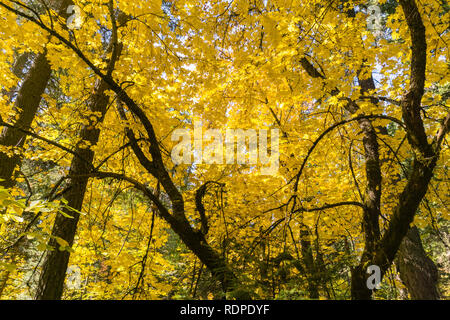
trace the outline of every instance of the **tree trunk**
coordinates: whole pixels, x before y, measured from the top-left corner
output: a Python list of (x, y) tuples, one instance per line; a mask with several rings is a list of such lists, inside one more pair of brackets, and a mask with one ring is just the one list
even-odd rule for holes
[[(42, 96), (46, 88), (51, 75), (51, 67), (46, 57), (46, 49), (44, 52), (37, 55), (20, 88), (16, 99), (14, 108), (18, 115), (15, 126), (24, 130), (28, 130), (32, 123), (39, 107)], [(22, 157), (19, 155), (10, 156), (4, 153), (0, 152), (0, 181), (0, 185), (10, 189), (14, 184), (13, 174), (15, 168), (21, 163)], [(0, 145), (7, 147), (13, 147), (20, 148), (25, 144), (26, 135), (24, 132), (10, 128), (4, 128), (0, 135)], [(74, 3), (72, 0), (53, 0), (49, 2), (49, 6), (57, 12), (60, 17), (64, 18), (68, 17), (67, 10), (68, 6)], [(20, 74), (22, 69), (29, 54), (22, 54), (17, 60), (13, 70), (14, 74)], [(0, 117), (1, 121), (7, 120)]]
[(316, 264), (313, 253), (313, 249), (309, 237), (308, 227), (302, 224), (302, 228), (300, 234), (301, 249), (302, 259), (305, 266), (306, 276), (307, 276), (308, 294), (310, 299), (319, 299), (319, 284), (320, 276), (317, 271)]
[[(35, 298), (38, 300), (59, 300), (62, 296), (66, 272), (70, 256), (70, 252), (65, 250), (63, 251), (59, 250), (59, 245), (54, 237), (65, 239), (71, 248), (73, 244), (80, 215), (77, 211), (81, 211), (87, 185), (89, 178), (88, 174), (92, 171), (92, 164), (94, 157), (94, 152), (90, 149), (77, 147), (75, 151), (78, 156), (73, 158), (69, 172), (70, 180), (64, 197), (69, 208), (65, 208), (63, 212), (74, 218), (69, 218), (59, 213), (56, 218), (52, 231), (52, 237), (48, 244), (55, 249), (48, 252), (44, 261)], [(80, 136), (83, 141), (88, 141), (91, 146), (96, 146), (101, 130), (95, 127), (102, 122), (106, 113), (109, 100), (105, 92), (108, 87), (104, 81), (100, 80), (96, 83), (95, 94), (91, 96), (88, 102), (90, 111), (100, 113), (101, 117), (94, 120), (92, 116), (89, 119), (90, 123), (82, 128)], [(74, 208), (76, 211), (69, 209)]]
[(366, 269), (362, 263), (351, 270), (351, 296), (353, 300), (372, 300), (372, 290), (368, 290), (367, 283), (368, 276), (366, 272)]
[[(240, 286), (240, 282), (223, 257), (208, 244), (203, 234), (199, 231), (193, 230), (188, 221), (184, 219), (179, 219), (173, 218), (168, 221), (171, 227), (180, 237), (183, 242), (200, 260), (210, 271), (215, 279), (217, 279), (222, 284), (222, 288), (225, 293), (230, 293), (235, 294), (233, 297), (240, 300), (249, 300), (251, 297), (247, 291)], [(241, 288), (243, 290), (237, 290)]]
[(437, 288), (438, 275), (438, 271), (434, 263), (426, 254), (423, 248), (419, 232), (417, 227), (411, 227), (404, 238), (397, 253), (396, 262), (397, 268), (400, 274), (400, 278), (407, 288), (412, 300), (436, 300), (440, 298)]
[(433, 175), (433, 171), (437, 164), (440, 154), (440, 146), (450, 126), (450, 113), (443, 122), (440, 129), (434, 139), (433, 143), (429, 144), (421, 115), (421, 103), (424, 92), (426, 73), (426, 56), (427, 48), (425, 27), (418, 8), (414, 0), (400, 0), (399, 2), (403, 10), (410, 33), (412, 42), (411, 51), (412, 52), (409, 90), (404, 96), (401, 102), (402, 114), (409, 143), (415, 152), (415, 156), (410, 174), (406, 185), (399, 197), (398, 203), (390, 219), (389, 225), (373, 251), (368, 251), (366, 247), (360, 263), (353, 271), (355, 278), (352, 282), (352, 299), (366, 299), (372, 292), (365, 286), (366, 278), (364, 274), (368, 265), (376, 265), (380, 267), (382, 277), (390, 267), (404, 238), (407, 233), (422, 200), (426, 194)]
[[(14, 109), (18, 114), (18, 118), (14, 125), (19, 128), (26, 130), (30, 128), (40, 103), (42, 95), (44, 92), (50, 78), (51, 72), (51, 68), (44, 52), (37, 55), (32, 66), (19, 90), (15, 103)], [(0, 152), (0, 179), (5, 180), (0, 182), (2, 186), (9, 188), (14, 185), (13, 173), (17, 165), (20, 165), (21, 160), (21, 156), (16, 154), (10, 156), (7, 154)], [(19, 148), (23, 146), (26, 138), (26, 134), (19, 130), (11, 128), (4, 128), (0, 135), (0, 145), (7, 147), (12, 147)]]
[[(364, 136), (363, 138), (365, 165), (367, 184), (363, 201), (365, 205), (363, 216), (362, 227), (365, 238), (365, 252), (374, 252), (376, 244), (380, 236), (379, 220), (380, 214), (380, 207), (382, 187), (382, 180), (379, 153), (379, 146), (375, 129), (369, 119), (360, 119), (358, 123)], [(301, 61), (302, 66), (309, 75), (314, 78), (321, 78), (325, 80), (325, 78), (306, 58), (302, 58)], [(361, 89), (362, 96), (371, 90), (375, 89), (375, 84), (372, 76), (367, 79), (362, 79), (358, 74), (358, 79)], [(355, 281), (360, 281), (366, 278), (365, 271), (355, 269), (352, 273), (352, 278), (355, 277)], [(346, 105), (346, 110), (351, 114), (357, 113), (360, 108), (355, 102), (351, 101)], [(339, 93), (338, 88), (331, 93), (334, 95)], [(368, 296), (363, 294), (363, 299), (370, 299), (370, 294)], [(374, 104), (378, 103), (377, 98), (370, 101)], [(364, 280), (364, 287), (367, 282)], [(355, 290), (359, 290), (355, 286)]]

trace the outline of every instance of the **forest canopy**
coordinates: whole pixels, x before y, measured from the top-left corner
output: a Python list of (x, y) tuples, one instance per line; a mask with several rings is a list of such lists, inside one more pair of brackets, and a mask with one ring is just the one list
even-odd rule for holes
[(0, 1), (0, 299), (117, 299), (448, 299), (450, 295), (450, 229), (448, 161), (450, 155), (447, 135), (450, 124), (449, 30), (450, 6), (446, 0), (307, 0), (142, 0), (128, 1), (42, 0)]

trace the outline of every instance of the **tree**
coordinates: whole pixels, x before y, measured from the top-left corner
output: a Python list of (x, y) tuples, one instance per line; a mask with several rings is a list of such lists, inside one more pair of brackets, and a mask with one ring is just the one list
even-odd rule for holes
[[(367, 286), (369, 266), (378, 265), (386, 287), (395, 261), (413, 299), (424, 285), (417, 285), (416, 271), (407, 261), (425, 258), (423, 250), (412, 250), (407, 235), (413, 223), (419, 228), (446, 221), (446, 160), (448, 149), (445, 138), (449, 128), (448, 97), (442, 91), (448, 81), (445, 19), (450, 11), (432, 0), (420, 4), (412, 0), (382, 1), (377, 32), (371, 29), (371, 13), (364, 1), (216, 1), (140, 1), (133, 3), (112, 0), (105, 2), (75, 2), (84, 18), (80, 29), (70, 29), (55, 8), (65, 7), (68, 1), (26, 2), (0, 1), (0, 9), (10, 28), (0, 28), (5, 46), (18, 49), (5, 51), (0, 66), (5, 71), (3, 93), (15, 85), (24, 88), (12, 75), (10, 60), (22, 51), (40, 52), (52, 69), (57, 94), (44, 94), (48, 80), (37, 77), (41, 84), (38, 97), (23, 88), (23, 99), (33, 99), (34, 113), (22, 113), (29, 117), (25, 126), (3, 116), (1, 125), (18, 136), (23, 154), (0, 168), (11, 175), (21, 158), (25, 185), (21, 179), (13, 192), (20, 199), (23, 187), (28, 189), (27, 211), (35, 214), (30, 221), (1, 225), (0, 234), (13, 230), (37, 245), (26, 250), (46, 255), (38, 264), (39, 280), (33, 285), (36, 262), (18, 260), (12, 279), (17, 283), (29, 283), (36, 299), (56, 299), (78, 297), (101, 298), (210, 297), (245, 298), (255, 297), (348, 298), (368, 300), (375, 294)], [(265, 174), (262, 149), (233, 164), (218, 148), (230, 149), (229, 132), (246, 132), (249, 143), (268, 141), (266, 157), (275, 156), (280, 167), (271, 175)], [(195, 150), (183, 149), (185, 163), (175, 163), (172, 153), (178, 146), (181, 129), (183, 142)], [(83, 282), (78, 290), (64, 285), (66, 275), (76, 269)], [(2, 115), (21, 111), (5, 102), (1, 103)], [(429, 279), (423, 282), (435, 289), (435, 271), (430, 263)], [(10, 286), (4, 286), (5, 295), (20, 294)], [(374, 295), (393, 296), (384, 287)], [(275, 131), (282, 133), (278, 144)]]

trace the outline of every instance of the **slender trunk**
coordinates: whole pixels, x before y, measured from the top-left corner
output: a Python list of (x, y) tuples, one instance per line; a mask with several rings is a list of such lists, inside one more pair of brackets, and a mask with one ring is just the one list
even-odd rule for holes
[(309, 234), (307, 226), (303, 225), (300, 234), (301, 249), (302, 259), (305, 266), (306, 276), (307, 276), (308, 294), (310, 299), (319, 299), (319, 291), (318, 276), (316, 268), (316, 265), (313, 254), (313, 249), (311, 243), (309, 239)]
[(354, 269), (352, 281), (352, 298), (357, 300), (371, 298), (372, 291), (367, 288), (366, 283), (367, 278), (366, 271), (367, 266), (372, 265), (376, 265), (380, 267), (383, 276), (393, 262), (401, 243), (409, 228), (409, 225), (413, 222), (415, 214), (422, 200), (426, 193), (433, 174), (433, 170), (436, 165), (437, 158), (429, 163), (425, 164), (418, 160), (414, 160), (412, 171), (405, 188), (399, 197), (399, 202), (396, 207), (393, 214), (388, 228), (379, 242), (375, 251), (371, 255), (365, 254), (361, 260), (360, 264)]
[[(22, 129), (28, 130), (32, 123), (39, 107), (40, 102), (51, 75), (51, 68), (44, 52), (37, 55), (32, 66), (22, 84), (17, 95), (14, 108), (18, 115), (15, 126)], [(15, 168), (21, 163), (21, 156), (17, 154), (11, 155), (0, 152), (0, 179), (5, 180), (0, 182), (4, 187), (9, 188), (14, 185), (13, 173)], [(26, 134), (19, 130), (11, 128), (4, 128), (0, 135), (0, 146), (19, 148), (24, 145), (26, 138)]]
[[(50, 79), (51, 73), (51, 67), (46, 57), (46, 49), (44, 52), (37, 55), (18, 92), (14, 108), (17, 113), (17, 120), (14, 125), (21, 129), (28, 130), (33, 122), (40, 104), (41, 99)], [(16, 167), (21, 164), (22, 157), (16, 154), (12, 156), (4, 153), (0, 152), (0, 181), (0, 185), (9, 188), (14, 186), (13, 174)], [(11, 128), (4, 128), (0, 134), (0, 146), (20, 148), (24, 145), (27, 136), (24, 132)], [(68, 15), (66, 11), (68, 6), (74, 3), (72, 0), (52, 0), (47, 4), (57, 12), (60, 17), (67, 18)], [(13, 70), (14, 74), (20, 74), (27, 59), (30, 54), (22, 54), (17, 60)], [(0, 120), (7, 120), (0, 117)]]
[[(69, 172), (70, 180), (64, 197), (69, 208), (64, 209), (65, 213), (74, 218), (68, 218), (61, 214), (57, 215), (52, 231), (52, 238), (49, 243), (55, 250), (48, 251), (44, 261), (35, 298), (38, 300), (59, 300), (62, 296), (66, 272), (71, 252), (58, 250), (59, 246), (54, 236), (64, 239), (72, 247), (80, 215), (77, 211), (81, 211), (89, 177), (87, 175), (91, 172), (94, 153), (91, 149), (77, 147), (74, 152), (80, 156), (73, 158)], [(108, 87), (104, 81), (99, 80), (96, 85), (95, 94), (91, 96), (88, 102), (90, 112), (99, 112), (102, 116), (93, 120), (93, 116), (89, 118), (90, 123), (82, 128), (80, 138), (84, 141), (88, 141), (91, 146), (95, 146), (98, 142), (100, 131), (97, 124), (101, 124), (106, 113), (109, 100), (105, 92)], [(76, 211), (69, 209), (74, 208)]]
[[(24, 76), (23, 71), (24, 67), (32, 55), (31, 53), (25, 53), (20, 55), (17, 59), (13, 67), (13, 72), (17, 77), (26, 77), (18, 90), (15, 102), (14, 110), (17, 114), (14, 126), (24, 130), (29, 130), (36, 115), (42, 98), (51, 76), (51, 67), (46, 56), (46, 49), (44, 52), (36, 55), (30, 68)], [(21, 165), (22, 160), (22, 156), (18, 154), (10, 155), (0, 152), (0, 185), (10, 188), (15, 185), (14, 176), (14, 171), (16, 167)], [(22, 131), (7, 127), (2, 130), (0, 134), (0, 145), (7, 147), (20, 148), (24, 146), (26, 138), (26, 134)], [(63, 18), (67, 18), (67, 8), (70, 4), (74, 4), (72, 0), (56, 0), (49, 2), (50, 7), (56, 11)], [(9, 277), (9, 273), (0, 279), (0, 297), (6, 285)], [(11, 100), (13, 96), (13, 92), (6, 92), (2, 91), (2, 93), (7, 95)], [(15, 257), (17, 253), (15, 248), (11, 255)], [(0, 115), (1, 122), (3, 120)]]
[[(379, 218), (381, 213), (380, 208), (382, 189), (382, 181), (381, 168), (379, 156), (379, 146), (376, 133), (371, 121), (364, 119), (358, 122), (364, 134), (363, 143), (365, 151), (365, 165), (367, 182), (364, 202), (365, 206), (363, 213), (363, 217), (362, 228), (365, 239), (365, 243), (364, 252), (361, 261), (365, 259), (370, 254), (375, 251), (376, 244), (380, 237)], [(359, 266), (351, 270), (351, 285), (352, 297), (355, 298), (355, 292), (358, 292), (358, 300), (367, 300), (371, 299), (372, 291), (368, 289), (366, 283), (368, 275), (365, 269)], [(372, 75), (367, 79), (361, 79), (358, 74), (358, 80), (361, 87), (362, 96), (371, 90), (375, 89), (375, 85)], [(375, 98), (370, 101), (374, 104), (379, 103)]]
[(240, 295), (233, 298), (249, 300), (250, 296), (244, 289), (238, 292), (235, 290), (239, 288), (239, 283), (238, 279), (225, 260), (221, 255), (208, 244), (204, 236), (201, 232), (193, 230), (187, 221), (180, 221), (180, 219), (171, 219), (170, 224), (172, 228), (180, 237), (183, 242), (200, 260), (210, 271), (215, 279), (217, 279), (222, 284), (222, 288), (225, 293), (230, 293), (234, 291)]
[(399, 2), (403, 10), (410, 33), (412, 42), (411, 49), (412, 55), (410, 77), (411, 77), (409, 90), (404, 96), (401, 103), (402, 114), (406, 129), (409, 143), (414, 150), (416, 155), (405, 188), (399, 196), (398, 203), (391, 217), (387, 229), (377, 244), (374, 251), (364, 253), (360, 263), (354, 271), (355, 278), (352, 282), (352, 299), (364, 299), (371, 296), (371, 291), (365, 285), (365, 268), (370, 265), (379, 265), (382, 277), (391, 265), (404, 238), (407, 233), (422, 200), (426, 194), (433, 175), (433, 171), (437, 164), (440, 153), (440, 146), (450, 126), (450, 114), (444, 119), (441, 127), (432, 144), (429, 144), (421, 116), (421, 101), (424, 94), (427, 46), (425, 28), (418, 8), (414, 0), (400, 0)]
[[(59, 250), (59, 245), (56, 239), (60, 238), (66, 241), (70, 247), (72, 247), (76, 232), (82, 206), (90, 174), (93, 168), (94, 152), (91, 148), (85, 148), (81, 146), (77, 146), (74, 153), (79, 155), (73, 158), (69, 172), (70, 181), (69, 181), (64, 198), (68, 202), (64, 211), (71, 219), (61, 214), (57, 214), (52, 231), (52, 237), (48, 244), (55, 249), (47, 252), (41, 272), (35, 297), (36, 300), (60, 300), (63, 294), (64, 282), (69, 261), (70, 256), (70, 252), (65, 250), (63, 251)], [(88, 116), (88, 124), (82, 127), (80, 134), (81, 141), (85, 141), (89, 142), (90, 147), (97, 145), (100, 135), (100, 130), (99, 125), (102, 124), (108, 108), (109, 99), (105, 92), (110, 86), (102, 79), (97, 80), (94, 88), (94, 92), (89, 98), (87, 102), (88, 108), (95, 116)], [(112, 73), (121, 53), (122, 45), (117, 42), (117, 35), (114, 31), (112, 38), (106, 53), (112, 52), (108, 65), (108, 72)], [(60, 8), (64, 8), (71, 3), (71, 0), (64, 0), (59, 2)], [(119, 14), (122, 19), (124, 15)]]
[[(365, 255), (374, 251), (378, 240), (380, 236), (379, 220), (380, 214), (380, 206), (382, 190), (382, 179), (379, 155), (379, 146), (375, 129), (371, 121), (367, 119), (362, 119), (357, 122), (363, 134), (364, 157), (365, 159), (365, 167), (367, 182), (364, 198), (364, 206), (362, 226), (365, 239)], [(352, 272), (352, 288), (358, 291), (363, 289), (358, 289), (362, 282), (365, 288), (367, 275), (363, 271), (356, 268)], [(313, 78), (319, 78), (326, 79), (304, 56), (301, 60), (302, 68)], [(358, 81), (360, 85), (362, 96), (375, 88), (375, 84), (372, 76), (367, 79), (362, 78), (358, 72)], [(359, 106), (354, 102), (350, 100), (345, 109), (350, 113), (354, 114), (359, 111)], [(369, 294), (364, 296), (364, 299), (370, 299), (371, 293), (369, 290)], [(336, 89), (331, 93), (334, 95), (338, 94), (340, 90)], [(370, 101), (374, 104), (378, 103), (377, 98)], [(351, 10), (348, 14), (351, 17), (355, 10)], [(367, 259), (362, 257), (361, 260)]]

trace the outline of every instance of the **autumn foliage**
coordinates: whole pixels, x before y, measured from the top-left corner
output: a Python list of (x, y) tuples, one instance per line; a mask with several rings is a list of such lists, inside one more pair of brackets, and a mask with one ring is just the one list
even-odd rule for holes
[[(209, 299), (217, 298), (242, 299), (433, 299), (449, 297), (449, 203), (448, 160), (450, 155), (446, 135), (449, 129), (449, 35), (450, 7), (446, 0), (310, 1), (263, 0), (207, 1), (176, 0), (94, 1), (48, 0), (0, 1), (0, 298), (5, 299)], [(193, 131), (200, 130), (203, 151), (232, 129), (254, 130), (259, 137), (267, 129), (268, 153), (278, 151), (279, 169), (268, 175), (261, 161), (244, 163), (194, 161), (199, 152), (192, 152), (192, 163), (173, 163), (172, 151), (180, 141), (172, 136), (178, 130)], [(378, 266), (383, 280), (378, 291), (367, 288), (368, 266)], [(202, 136), (215, 128), (216, 137)], [(279, 132), (279, 145), (270, 135)]]

